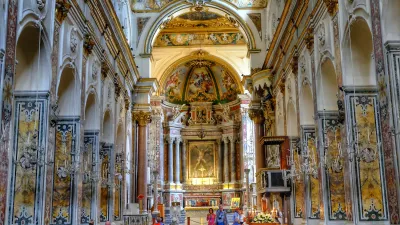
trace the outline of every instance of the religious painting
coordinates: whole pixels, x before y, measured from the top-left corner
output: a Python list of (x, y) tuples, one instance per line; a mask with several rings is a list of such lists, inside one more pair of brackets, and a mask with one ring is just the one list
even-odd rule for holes
[(217, 90), (216, 90), (214, 81), (210, 74), (208, 69), (205, 67), (202, 67), (198, 68), (194, 68), (189, 78), (188, 79), (187, 89), (185, 98), (189, 101), (192, 102), (208, 102), (217, 99)]
[(267, 145), (266, 164), (268, 169), (280, 169), (280, 163), (281, 165), (280, 158), (280, 145)]
[(52, 224), (70, 224), (72, 217), (72, 208), (71, 208), (73, 196), (72, 188), (74, 183), (74, 180), (70, 170), (73, 162), (73, 158), (72, 155), (76, 148), (76, 142), (75, 138), (77, 134), (76, 131), (78, 121), (68, 120), (59, 120), (56, 125), (56, 145), (54, 163), (54, 169), (55, 173), (53, 182), (52, 217)]
[(177, 0), (132, 0), (132, 4), (131, 6), (134, 12), (139, 12), (158, 11), (170, 3), (171, 3)]
[(325, 151), (326, 158), (336, 164), (329, 165), (325, 173), (327, 178), (328, 188), (328, 212), (330, 220), (346, 220), (345, 204), (346, 206), (345, 199), (344, 174), (344, 170), (343, 165), (344, 165), (343, 158), (340, 157), (342, 149), (341, 144), (342, 140), (341, 135), (341, 124), (335, 119), (327, 118), (323, 124), (324, 136), (324, 140), (326, 140), (330, 143)]
[(352, 127), (352, 131), (353, 139), (357, 141), (359, 147), (356, 150), (360, 156), (360, 160), (355, 160), (357, 174), (356, 179), (359, 191), (357, 192), (358, 196), (358, 205), (360, 212), (360, 220), (365, 221), (374, 221), (387, 220), (386, 198), (384, 190), (384, 184), (382, 181), (384, 178), (382, 166), (382, 161), (380, 139), (378, 135), (379, 124), (377, 112), (377, 96), (374, 94), (369, 95), (365, 94), (358, 96), (350, 96), (351, 104), (351, 109), (353, 124), (357, 125)]
[(177, 67), (167, 79), (165, 83), (165, 93), (168, 101), (171, 102), (176, 103), (180, 103), (182, 99), (182, 91), (186, 75), (188, 73), (189, 69), (189, 68), (184, 65)]
[(232, 101), (236, 99), (238, 94), (240, 93), (237, 85), (233, 77), (228, 70), (221, 65), (215, 65), (211, 67), (211, 71), (212, 71), (216, 79), (220, 89), (221, 95), (220, 99), (222, 99), (226, 101)]
[(242, 33), (238, 32), (229, 32), (225, 33), (213, 32), (205, 32), (207, 33), (201, 32), (203, 33), (160, 33), (155, 40), (153, 47), (177, 46), (182, 46), (205, 45), (241, 45), (239, 44), (245, 45), (246, 41)]
[(37, 192), (42, 189), (40, 180), (43, 175), (43, 171), (37, 165), (36, 161), (44, 160), (44, 153), (41, 148), (45, 140), (43, 131), (44, 127), (43, 119), (45, 116), (45, 108), (47, 103), (45, 99), (37, 99), (29, 97), (17, 97), (15, 103), (15, 116), (14, 137), (13, 171), (14, 176), (11, 177), (12, 189), (11, 195), (13, 199), (12, 204), (13, 204), (11, 221), (16, 224), (32, 224), (37, 220), (39, 215), (38, 211), (37, 202), (39, 202), (40, 194)]
[(262, 38), (262, 26), (261, 17), (262, 19), (261, 13), (249, 13), (247, 14), (252, 21), (255, 26), (256, 27), (259, 34), (260, 38)]
[(238, 8), (263, 8), (267, 6), (267, 0), (226, 0), (234, 5)]
[(226, 103), (237, 99), (237, 96), (240, 92), (239, 86), (230, 71), (225, 67), (219, 63), (207, 60), (192, 60), (177, 66), (165, 80), (164, 89), (166, 100), (172, 103), (179, 104), (186, 104), (192, 102), (203, 102)]
[(215, 178), (217, 173), (216, 172), (215, 163), (216, 165), (215, 146), (215, 142), (209, 141), (198, 141), (194, 142), (189, 142), (189, 149), (188, 153), (189, 155), (188, 159), (189, 163), (189, 178)]

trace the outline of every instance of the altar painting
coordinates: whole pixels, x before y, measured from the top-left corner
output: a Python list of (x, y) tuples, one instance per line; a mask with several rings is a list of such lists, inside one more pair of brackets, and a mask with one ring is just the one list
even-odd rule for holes
[(268, 145), (267, 148), (267, 168), (270, 169), (280, 169), (280, 145)]
[(189, 152), (188, 150), (189, 158), (188, 156), (189, 164), (189, 178), (216, 178), (216, 170), (215, 166), (216, 162), (215, 149), (215, 143), (211, 141), (205, 141), (203, 142), (189, 142)]

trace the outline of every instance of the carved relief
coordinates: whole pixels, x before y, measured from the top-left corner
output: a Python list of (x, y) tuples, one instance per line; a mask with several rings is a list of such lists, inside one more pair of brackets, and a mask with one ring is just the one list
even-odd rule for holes
[(308, 50), (311, 50), (313, 48), (314, 40), (313, 32), (313, 28), (307, 28), (307, 29), (304, 40), (305, 40), (306, 46)]
[(38, 9), (40, 10), (44, 9), (46, 2), (46, 0), (37, 0)]
[(77, 48), (78, 43), (78, 39), (77, 34), (78, 36), (77, 30), (78, 29), (74, 28), (71, 30), (70, 37), (70, 46), (71, 52), (75, 53)]
[(300, 69), (300, 71), (303, 75), (306, 71), (306, 60), (304, 55), (303, 54), (300, 58), (299, 63)]
[(324, 23), (321, 23), (318, 28), (317, 35), (317, 39), (318, 37), (319, 44), (321, 47), (325, 45), (326, 36), (325, 27)]
[(99, 66), (97, 60), (92, 64), (92, 77), (93, 81), (97, 81), (98, 74), (99, 70)]
[[(324, 0), (324, 2), (328, 10), (328, 12), (331, 16), (335, 14), (337, 12), (338, 4), (338, 0)], [(353, 0), (348, 0), (351, 1)]]

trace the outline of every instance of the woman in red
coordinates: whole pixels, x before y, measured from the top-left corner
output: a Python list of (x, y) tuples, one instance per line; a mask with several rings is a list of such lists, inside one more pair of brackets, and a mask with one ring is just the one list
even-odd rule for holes
[(215, 223), (216, 216), (213, 212), (213, 210), (211, 207), (209, 210), (209, 214), (207, 216), (208, 225), (214, 225)]

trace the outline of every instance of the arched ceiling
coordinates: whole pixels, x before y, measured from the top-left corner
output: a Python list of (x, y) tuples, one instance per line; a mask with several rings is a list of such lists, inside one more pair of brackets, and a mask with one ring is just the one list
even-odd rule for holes
[(225, 103), (236, 100), (238, 94), (242, 92), (240, 84), (232, 69), (226, 64), (220, 60), (207, 55), (208, 54), (202, 51), (198, 51), (197, 53), (189, 57), (179, 60), (164, 73), (161, 82), (166, 101), (177, 104), (185, 104), (191, 102), (202, 102)]
[(239, 29), (239, 25), (236, 20), (227, 15), (221, 15), (217, 13), (208, 11), (206, 7), (204, 11), (199, 11), (193, 10), (169, 19), (161, 27), (161, 29), (154, 42), (153, 47), (178, 46), (207, 45), (246, 45), (246, 41), (243, 35)]
[[(132, 0), (132, 10), (135, 12), (155, 12), (159, 11), (163, 9), (169, 5), (183, 0)], [(265, 8), (267, 5), (267, 0), (217, 0), (230, 4), (239, 9), (256, 8)], [(193, 2), (193, 0), (191, 0), (187, 2)], [(207, 0), (202, 1), (207, 2)]]

